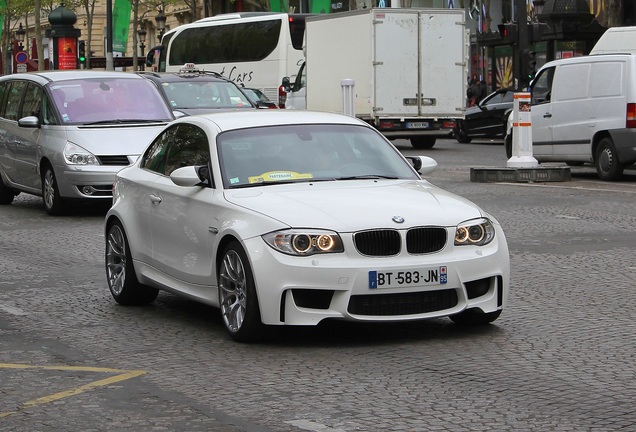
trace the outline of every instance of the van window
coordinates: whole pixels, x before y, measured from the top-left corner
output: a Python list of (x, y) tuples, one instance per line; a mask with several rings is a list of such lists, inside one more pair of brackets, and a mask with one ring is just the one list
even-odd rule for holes
[(590, 79), (590, 97), (599, 97), (618, 96), (622, 95), (623, 77), (623, 69), (624, 63), (620, 62), (598, 62), (592, 64)]
[(550, 102), (553, 79), (555, 67), (551, 67), (546, 69), (541, 70), (532, 83), (531, 96), (531, 101), (532, 105), (536, 105)]
[(9, 120), (18, 120), (18, 113), (24, 90), (26, 86), (26, 81), (15, 81), (11, 83), (7, 97), (6, 107), (5, 108), (4, 117)]

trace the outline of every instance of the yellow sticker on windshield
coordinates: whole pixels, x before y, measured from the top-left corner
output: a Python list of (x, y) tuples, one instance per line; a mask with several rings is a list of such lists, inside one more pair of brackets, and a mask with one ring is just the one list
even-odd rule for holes
[(248, 178), (248, 183), (257, 183), (268, 182), (283, 181), (299, 179), (308, 179), (313, 178), (313, 175), (309, 173), (301, 173), (290, 171), (270, 171), (257, 176), (252, 176)]

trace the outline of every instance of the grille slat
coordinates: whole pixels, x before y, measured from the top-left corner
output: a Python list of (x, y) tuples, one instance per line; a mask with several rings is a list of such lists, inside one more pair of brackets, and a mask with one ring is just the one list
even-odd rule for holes
[(96, 156), (101, 165), (120, 166), (126, 166), (131, 165), (127, 155), (109, 155), (107, 156)]
[[(394, 256), (400, 253), (402, 246), (401, 237), (399, 231), (395, 230), (386, 229), (384, 230), (372, 230), (355, 233), (353, 237), (356, 248), (361, 255), (372, 256)], [(447, 232), (445, 228), (441, 227), (417, 227), (408, 230), (406, 236), (406, 249), (409, 254), (420, 254), (437, 252), (441, 250), (445, 247), (447, 240)]]
[(357, 295), (350, 298), (348, 308), (348, 312), (355, 315), (376, 316), (398, 316), (419, 314), (450, 309), (458, 304), (457, 292), (453, 289), (421, 292), (366, 295)]

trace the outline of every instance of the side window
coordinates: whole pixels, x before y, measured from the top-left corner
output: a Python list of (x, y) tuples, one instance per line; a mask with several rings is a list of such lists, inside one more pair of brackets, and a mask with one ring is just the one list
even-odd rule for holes
[(4, 115), (5, 118), (11, 120), (18, 120), (18, 115), (23, 93), (26, 86), (26, 81), (15, 81), (11, 83), (9, 88), (5, 110)]
[(539, 74), (533, 81), (531, 91), (531, 101), (532, 105), (536, 105), (550, 102), (553, 79), (555, 67), (553, 67), (542, 70)]
[(43, 114), (42, 118), (43, 124), (50, 125), (55, 125), (59, 124), (55, 112), (53, 105), (49, 97), (44, 94), (43, 99), (44, 97), (43, 106)]
[(175, 169), (186, 166), (201, 165), (207, 165), (210, 159), (208, 142), (207, 137), (201, 129), (195, 126), (183, 124), (178, 126), (174, 139), (169, 146), (166, 164), (165, 175), (170, 175)]
[(163, 132), (160, 136), (159, 135), (150, 146), (144, 155), (141, 167), (157, 173), (164, 174), (165, 170), (166, 155), (169, 145), (174, 139), (176, 128), (175, 126)]
[(10, 83), (7, 81), (4, 81), (0, 82), (0, 116), (4, 118), (4, 101), (7, 94)]
[(19, 118), (30, 116), (35, 116), (41, 118), (43, 102), (42, 100), (43, 94), (42, 88), (34, 83), (28, 83), (24, 96), (23, 104)]

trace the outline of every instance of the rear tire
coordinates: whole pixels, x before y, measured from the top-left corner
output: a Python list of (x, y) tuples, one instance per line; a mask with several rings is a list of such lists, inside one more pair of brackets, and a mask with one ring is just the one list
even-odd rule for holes
[(601, 180), (614, 181), (621, 178), (625, 167), (618, 160), (613, 142), (610, 137), (602, 138), (597, 148), (595, 156), (595, 165), (598, 176)]
[(476, 326), (485, 325), (490, 323), (496, 320), (500, 315), (502, 311), (500, 310), (494, 311), (496, 312), (485, 313), (478, 309), (472, 308), (474, 309), (468, 309), (458, 314), (448, 317), (456, 324), (464, 326)]
[(436, 140), (436, 138), (430, 137), (419, 137), (417, 138), (411, 138), (410, 141), (413, 148), (418, 149), (428, 149), (432, 148), (435, 144)]
[(0, 205), (7, 205), (12, 203), (15, 197), (18, 193), (6, 186), (3, 182), (1, 176), (0, 177)]
[(56, 216), (64, 214), (64, 203), (59, 193), (59, 189), (55, 174), (52, 167), (47, 163), (44, 167), (42, 174), (42, 195), (46, 212), (50, 215)]
[(108, 284), (111, 293), (116, 302), (122, 305), (130, 306), (137, 305), (146, 305), (151, 303), (158, 297), (158, 290), (144, 285), (140, 284), (136, 276), (128, 241), (123, 228), (118, 220), (109, 225), (106, 236), (105, 255), (105, 264)]

